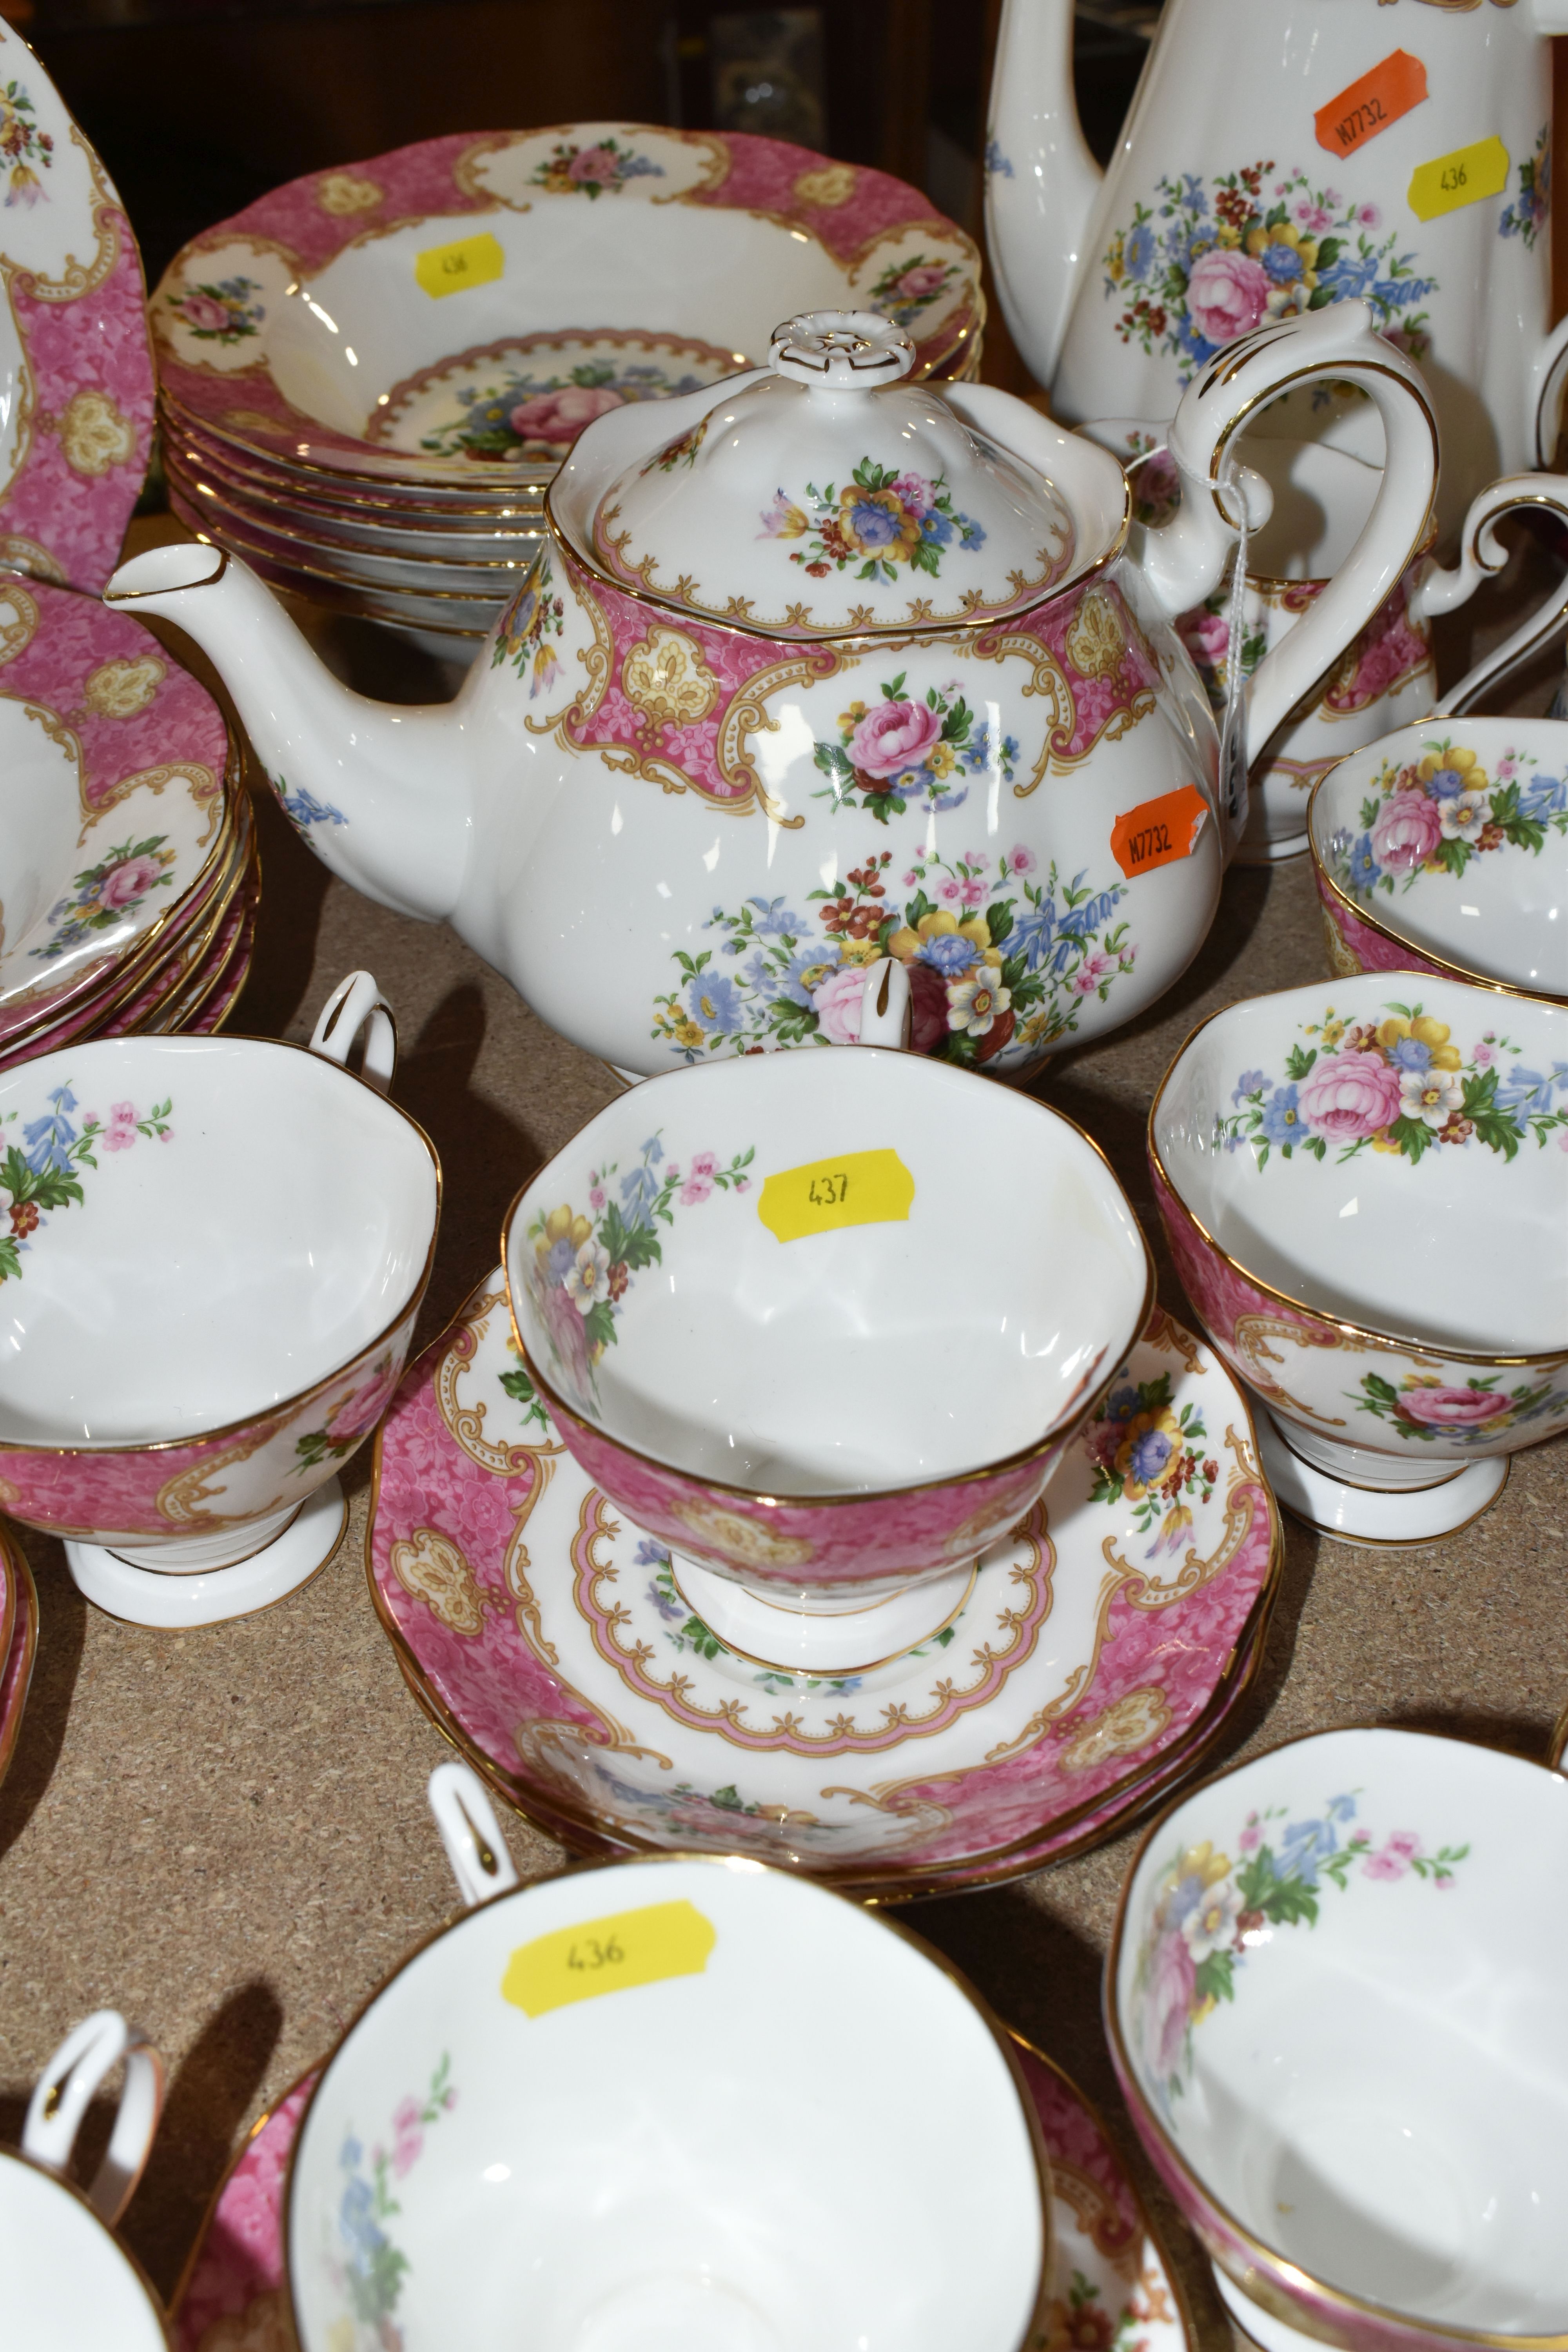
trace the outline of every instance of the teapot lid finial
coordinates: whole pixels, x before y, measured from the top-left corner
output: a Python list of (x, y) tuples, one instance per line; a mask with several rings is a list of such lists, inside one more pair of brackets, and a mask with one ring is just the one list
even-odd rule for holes
[(836, 391), (868, 389), (895, 382), (910, 372), (916, 358), (915, 345), (908, 334), (875, 312), (853, 310), (821, 310), (800, 315), (774, 328), (771, 340), (770, 362), (775, 373), (793, 381)]

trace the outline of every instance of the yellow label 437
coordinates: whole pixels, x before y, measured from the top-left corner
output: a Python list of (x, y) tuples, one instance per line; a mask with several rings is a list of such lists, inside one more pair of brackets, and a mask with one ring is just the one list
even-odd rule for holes
[(840, 1227), (907, 1220), (915, 1192), (915, 1181), (895, 1150), (889, 1149), (844, 1154), (767, 1176), (758, 1202), (758, 1216), (782, 1243)]
[(687, 1899), (602, 1916), (537, 1937), (511, 1954), (500, 1984), (503, 1998), (532, 2018), (570, 2003), (678, 1976), (702, 1973), (717, 1936), (711, 1923)]

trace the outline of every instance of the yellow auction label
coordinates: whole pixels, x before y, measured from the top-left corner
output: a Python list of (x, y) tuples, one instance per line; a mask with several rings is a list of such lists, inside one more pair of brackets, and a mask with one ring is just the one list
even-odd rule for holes
[(512, 1952), (500, 1983), (502, 1997), (531, 2018), (580, 2000), (679, 1976), (702, 1973), (717, 1936), (711, 1923), (688, 1900), (679, 1900), (592, 1919), (541, 1937)]
[(824, 1231), (874, 1223), (907, 1221), (915, 1192), (915, 1181), (895, 1150), (889, 1149), (850, 1153), (767, 1176), (758, 1202), (758, 1217), (783, 1243)]
[(1408, 204), (1422, 222), (1505, 191), (1510, 174), (1510, 154), (1500, 140), (1495, 135), (1422, 164), (1413, 173), (1408, 188)]
[(499, 278), (504, 274), (505, 255), (494, 235), (487, 233), (419, 252), (415, 258), (415, 278), (426, 294), (436, 299)]

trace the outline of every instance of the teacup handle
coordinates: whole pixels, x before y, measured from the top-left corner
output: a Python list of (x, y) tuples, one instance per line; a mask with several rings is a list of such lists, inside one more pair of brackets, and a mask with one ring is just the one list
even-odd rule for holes
[(124, 2082), (108, 2148), (86, 2198), (103, 2222), (112, 2227), (127, 2205), (145, 2167), (163, 2107), (165, 2072), (160, 2053), (117, 2012), (104, 2009), (79, 2023), (55, 2053), (36, 2086), (26, 2110), (21, 2144), (23, 2155), (54, 2175), (64, 2176), (89, 2104), (114, 2064), (124, 2060)]
[(870, 961), (865, 968), (866, 977), (861, 1003), (859, 1044), (903, 1048), (908, 1045), (911, 1014), (910, 982), (906, 966), (896, 958), (888, 957)]
[(428, 1801), (465, 1907), (470, 1908), (492, 1896), (517, 1887), (520, 1882), (487, 1790), (472, 1769), (458, 1760), (448, 1760), (433, 1769), (427, 1786)]
[[(1426, 532), (1436, 484), (1437, 436), (1429, 399), (1417, 370), (1400, 350), (1375, 331), (1369, 304), (1353, 298), (1258, 331), (1219, 350), (1183, 395), (1167, 443), (1183, 484), (1180, 509), (1170, 521), (1146, 530), (1142, 543), (1143, 577), (1171, 619), (1204, 600), (1222, 578), (1238, 528), (1223, 503), (1232, 442), (1261, 407), (1286, 391), (1320, 382), (1349, 382), (1366, 393), (1379, 411), (1385, 436), (1385, 459), (1374, 505), (1347, 560), (1286, 636), (1265, 656), (1247, 686), (1247, 754), (1250, 762), (1304, 696), (1313, 690), (1400, 579)], [(1254, 528), (1261, 524), (1255, 476), (1236, 485)]]
[(397, 1047), (395, 1015), (372, 974), (361, 969), (346, 976), (332, 992), (313, 1028), (310, 1049), (343, 1066), (357, 1034), (369, 1024), (362, 1073), (368, 1081), (385, 1092), (395, 1071)]
[[(1533, 473), (1503, 477), (1481, 492), (1470, 505), (1463, 526), (1460, 563), (1454, 571), (1429, 568), (1409, 600), (1408, 612), (1413, 622), (1451, 611), (1465, 604), (1485, 579), (1495, 575), (1507, 564), (1507, 551), (1496, 538), (1495, 523), (1509, 511), (1535, 507), (1568, 524), (1568, 477)], [(1433, 717), (1458, 717), (1472, 709), (1488, 689), (1568, 625), (1568, 579), (1566, 575), (1542, 603), (1533, 615), (1456, 684), (1434, 707)]]
[(1548, 1753), (1547, 1761), (1549, 1768), (1556, 1772), (1565, 1769), (1564, 1759), (1568, 1752), (1568, 1706), (1566, 1704), (1559, 1715), (1553, 1729)]

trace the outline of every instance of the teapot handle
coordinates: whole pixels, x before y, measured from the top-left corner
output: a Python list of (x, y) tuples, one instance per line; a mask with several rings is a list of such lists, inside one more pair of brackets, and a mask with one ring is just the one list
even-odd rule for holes
[[(1508, 553), (1495, 536), (1495, 524), (1503, 515), (1520, 509), (1538, 508), (1568, 524), (1568, 477), (1531, 473), (1502, 478), (1478, 495), (1468, 509), (1462, 530), (1460, 564), (1451, 572), (1429, 566), (1410, 599), (1408, 610), (1413, 622), (1453, 610), (1464, 604), (1484, 580), (1502, 571)], [(1455, 685), (1434, 705), (1433, 717), (1458, 717), (1468, 713), (1496, 682), (1558, 634), (1568, 621), (1568, 577), (1557, 583), (1531, 616)]]
[[(1224, 502), (1233, 440), (1263, 405), (1286, 392), (1317, 383), (1351, 383), (1367, 394), (1381, 415), (1387, 450), (1376, 501), (1349, 557), (1292, 629), (1260, 662), (1247, 688), (1247, 752), (1250, 762), (1297, 705), (1314, 689), (1398, 582), (1426, 530), (1437, 475), (1437, 430), (1422, 378), (1405, 355), (1375, 331), (1366, 301), (1348, 299), (1261, 330), (1221, 349), (1184, 393), (1171, 427), (1168, 446), (1183, 484), (1179, 513), (1144, 536), (1143, 576), (1172, 618), (1203, 600), (1217, 585), (1239, 532)], [(1267, 519), (1255, 503), (1259, 481), (1243, 472), (1231, 495), (1245, 498), (1252, 523)]]

